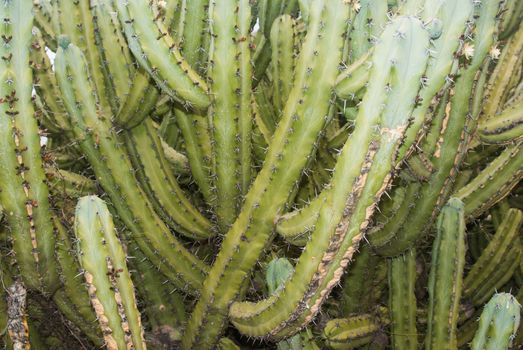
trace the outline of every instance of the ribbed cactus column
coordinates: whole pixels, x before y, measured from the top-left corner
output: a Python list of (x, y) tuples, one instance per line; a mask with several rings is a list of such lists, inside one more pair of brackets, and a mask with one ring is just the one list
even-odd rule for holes
[(77, 205), (75, 215), (75, 234), (78, 241), (78, 253), (92, 305), (103, 333), (107, 348), (113, 350), (136, 349), (146, 349), (139, 311), (137, 309), (133, 286), (126, 263), (126, 255), (117, 236), (113, 221), (105, 202), (95, 196), (88, 196), (80, 199)]
[(226, 323), (226, 313), (231, 302), (239, 296), (241, 287), (265, 246), (269, 241), (276, 216), (282, 212), (292, 190), (299, 185), (299, 178), (312, 151), (317, 138), (326, 121), (332, 89), (337, 73), (337, 68), (340, 61), (343, 42), (343, 35), (350, 5), (342, 0), (329, 1), (319, 0), (312, 5), (310, 25), (297, 64), (295, 81), (280, 122), (268, 150), (263, 167), (251, 187), (245, 199), (243, 207), (237, 219), (226, 235), (213, 267), (202, 289), (202, 294), (188, 323), (182, 342), (184, 349), (197, 348), (202, 349), (211, 348)]
[(51, 294), (58, 286), (57, 272), (54, 257), (55, 241), (50, 214), (49, 195), (41, 156), (40, 135), (31, 99), (33, 77), (30, 65), (30, 51), (32, 40), (33, 19), (31, 2), (6, 0), (0, 7), (0, 14), (2, 21), (0, 28), (0, 151), (0, 204), (4, 207), (20, 275), (28, 288), (40, 290)]

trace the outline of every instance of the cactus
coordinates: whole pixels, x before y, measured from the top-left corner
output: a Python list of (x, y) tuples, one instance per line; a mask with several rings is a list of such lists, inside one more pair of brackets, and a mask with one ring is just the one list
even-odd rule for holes
[(465, 230), (464, 205), (459, 199), (451, 198), (442, 210), (438, 219), (437, 228), (437, 234), (433, 248), (432, 259), (428, 288), (429, 292), (428, 327), (425, 339), (425, 349), (457, 349), (457, 338), (456, 333), (460, 299), (462, 294), (464, 261), (465, 255)]
[[(481, 306), (497, 291), (520, 290), (523, 282), (521, 241), (522, 179), (523, 27), (519, 0), (48, 0), (4, 1), (0, 9), (0, 194), (0, 276), (5, 287), (20, 282), (27, 288), (27, 305), (15, 338), (16, 347), (42, 349), (94, 348), (217, 349), (261, 348), (304, 349), (462, 348), (471, 342), (476, 329), (498, 332), (477, 321)], [(15, 346), (4, 329), (8, 323), (6, 290), (0, 288), (0, 347)], [(513, 341), (514, 349), (522, 344), (521, 335)]]
[(484, 308), (479, 321), (479, 327), (472, 341), (471, 346), (471, 350), (488, 349), (509, 349), (512, 341), (519, 326), (521, 310), (521, 306), (515, 298), (510, 293), (500, 293), (493, 296)]
[(80, 198), (76, 208), (75, 219), (75, 234), (78, 241), (78, 254), (87, 286), (91, 303), (103, 333), (106, 346), (110, 349), (122, 349), (127, 348), (146, 349), (143, 337), (143, 331), (134, 293), (134, 289), (125, 260), (125, 254), (116, 234), (115, 228), (110, 214), (105, 203), (94, 195)]

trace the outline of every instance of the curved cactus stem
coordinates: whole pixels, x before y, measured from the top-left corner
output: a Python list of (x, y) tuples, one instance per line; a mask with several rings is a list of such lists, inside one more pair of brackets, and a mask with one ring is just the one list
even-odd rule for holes
[[(328, 115), (329, 103), (331, 92), (337, 72), (337, 66), (341, 57), (342, 36), (347, 18), (349, 5), (340, 0), (330, 1), (321, 0), (316, 2), (311, 17), (310, 27), (299, 57), (294, 84), (282, 118), (274, 135), (262, 168), (246, 197), (242, 211), (223, 241), (222, 248), (206, 281), (204, 290), (194, 310), (182, 340), (183, 348), (191, 348), (198, 347), (202, 349), (211, 347), (224, 325), (227, 309), (230, 303), (239, 293), (244, 280), (268, 241), (277, 215), (283, 210), (290, 194), (299, 183), (299, 178), (309, 158), (317, 138), (326, 121), (322, 116)], [(304, 90), (302, 86), (308, 86), (308, 90)]]
[[(80, 147), (93, 168), (98, 180), (110, 198), (121, 219), (133, 234), (133, 238), (151, 261), (166, 275), (181, 287), (187, 286), (195, 290), (200, 289), (207, 267), (186, 249), (169, 231), (165, 225), (154, 212), (151, 205), (146, 198), (133, 174), (133, 169), (109, 121), (97, 108), (96, 95), (86, 73), (84, 59), (79, 49), (66, 42), (59, 48), (55, 62), (56, 73), (68, 112), (74, 126), (73, 132), (79, 140)], [(77, 101), (82, 101), (81, 106)]]
[(54, 256), (55, 242), (50, 214), (49, 193), (46, 183), (41, 154), (40, 135), (31, 98), (33, 77), (30, 66), (30, 52), (32, 37), (33, 19), (31, 2), (8, 1), (0, 8), (0, 16), (4, 19), (0, 31), (2, 43), (0, 53), (3, 58), (0, 63), (0, 169), (0, 181), (1, 185), (0, 202), (5, 211), (14, 250), (20, 273), (27, 288), (52, 294), (58, 287), (58, 278)]
[(380, 309), (374, 314), (362, 314), (341, 319), (334, 319), (329, 321), (325, 326), (323, 330), (323, 336), (328, 347), (335, 350), (343, 350), (359, 348), (368, 344), (372, 343), (374, 337), (386, 326), (391, 322), (386, 315), (386, 310)]
[(500, 293), (494, 295), (486, 305), (481, 315), (479, 322), (479, 327), (470, 346), (472, 350), (501, 350), (508, 349), (511, 345), (513, 339), (519, 327), (521, 310), (521, 306), (515, 298), (510, 293)]
[(393, 348), (399, 350), (418, 349), (418, 335), (416, 327), (416, 298), (415, 294), (416, 272), (416, 250), (410, 250), (403, 255), (390, 259), (388, 276), (389, 282), (389, 307)]
[(457, 171), (462, 162), (471, 134), (475, 127), (482, 100), (482, 93), (487, 75), (488, 59), (485, 58), (494, 41), (501, 0), (489, 0), (484, 2), (476, 9), (477, 17), (475, 29), (475, 52), (469, 64), (460, 74), (452, 91), (450, 108), (447, 112), (431, 159), (434, 171), (426, 183), (422, 185), (416, 195), (419, 199), (414, 202), (409, 210), (409, 225), (403, 225), (398, 231), (391, 233), (394, 239), (387, 244), (379, 247), (378, 253), (388, 256), (395, 256), (400, 254), (410, 247), (427, 232), (442, 206), (450, 195)]
[(461, 199), (465, 204), (465, 211), (467, 220), (471, 220), (479, 216), (507, 196), (510, 192), (520, 181), (523, 177), (523, 151), (522, 146), (523, 142), (518, 142), (513, 145), (509, 146), (474, 178), (465, 186), (452, 195)]
[(130, 347), (136, 349), (146, 349), (140, 317), (136, 304), (134, 289), (126, 263), (126, 256), (118, 239), (111, 215), (105, 203), (94, 195), (80, 198), (77, 205), (75, 215), (75, 234), (78, 241), (78, 250), (79, 258), (87, 285), (90, 299), (101, 327), (107, 347), (111, 349), (122, 349)]
[(504, 110), (499, 114), (485, 121), (479, 121), (478, 130), (479, 137), (482, 143), (491, 144), (503, 144), (518, 141), (523, 138), (523, 101)]
[(137, 171), (137, 177), (155, 210), (170, 227), (188, 237), (200, 239), (212, 237), (211, 223), (191, 204), (168, 167), (158, 135), (152, 124), (152, 120), (148, 119), (141, 124), (125, 132), (125, 138), (130, 157)]
[(157, 14), (158, 10), (156, 0), (150, 3), (139, 0), (131, 0), (126, 2), (116, 0), (118, 15), (128, 41), (130, 49), (142, 68), (148, 72), (162, 90), (176, 100), (187, 105), (187, 107), (203, 110), (209, 105), (210, 101), (207, 95), (207, 85), (182, 57), (177, 46)]
[(464, 282), (463, 297), (472, 299), (475, 304), (481, 304), (487, 300), (495, 289), (502, 286), (512, 275), (514, 271), (514, 260), (521, 256), (521, 243), (519, 237), (519, 231), (523, 223), (523, 213), (517, 209), (510, 209), (505, 215), (494, 236), (487, 246), (483, 251), (466, 276)]
[(463, 278), (463, 273), (465, 262), (465, 231), (464, 204), (458, 199), (452, 197), (443, 208), (439, 216), (437, 224), (437, 234), (433, 245), (431, 267), (428, 286), (429, 298), (427, 325), (425, 340), (425, 349), (457, 349), (457, 327), (459, 307), (462, 292)]
[(381, 195), (388, 187), (391, 175), (397, 166), (395, 155), (409, 122), (414, 105), (414, 100), (421, 87), (419, 80), (425, 71), (428, 58), (425, 50), (429, 37), (416, 18), (398, 18), (389, 25), (375, 48), (370, 82), (356, 121), (355, 129), (338, 158), (331, 185), (332, 192), (322, 207), (315, 229), (296, 266), (295, 272), (280, 294), (257, 303), (234, 303), (229, 314), (234, 325), (243, 333), (252, 336), (280, 339), (294, 333), (312, 320), (332, 288), (338, 283), (345, 268), (349, 263), (367, 228), (369, 218), (372, 214)]

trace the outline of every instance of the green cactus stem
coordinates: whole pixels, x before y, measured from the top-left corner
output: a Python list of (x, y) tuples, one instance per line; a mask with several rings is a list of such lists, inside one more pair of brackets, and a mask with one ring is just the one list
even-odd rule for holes
[(500, 293), (494, 295), (486, 305), (481, 315), (479, 322), (479, 327), (470, 346), (472, 350), (505, 350), (509, 348), (517, 330), (520, 322), (521, 306), (515, 298), (510, 293)]
[(415, 293), (416, 271), (416, 250), (411, 250), (404, 255), (393, 258), (389, 260), (389, 270), (388, 274), (389, 284), (389, 306), (393, 349), (401, 350), (418, 349), (418, 333), (416, 327), (416, 300)]
[(514, 142), (520, 140), (523, 136), (523, 102), (520, 103), (508, 108), (499, 114), (493, 117), (479, 123), (478, 128), (479, 137), (482, 142), (488, 144), (501, 144)]
[[(428, 58), (425, 51), (429, 36), (416, 18), (399, 17), (387, 27), (374, 51), (371, 79), (356, 121), (356, 128), (339, 155), (330, 186), (331, 191), (320, 211), (320, 215), (311, 237), (298, 261), (293, 275), (280, 294), (257, 303), (236, 303), (231, 307), (230, 316), (233, 323), (242, 333), (252, 336), (280, 339), (293, 334), (311, 321), (319, 310), (321, 305), (331, 290), (339, 281), (344, 270), (351, 260), (366, 230), (369, 217), (373, 212), (381, 195), (387, 188), (393, 172), (397, 165), (395, 155), (406, 129), (414, 106), (414, 100), (421, 87), (419, 80), (425, 71)], [(411, 50), (402, 49), (406, 44)], [(405, 67), (401, 62), (410, 62)]]
[(431, 267), (428, 286), (429, 300), (426, 337), (425, 338), (425, 349), (457, 349), (457, 326), (459, 311), (459, 305), (463, 287), (463, 273), (465, 262), (465, 231), (464, 204), (458, 199), (452, 197), (443, 208), (438, 218), (436, 239), (433, 245)]
[(32, 37), (33, 19), (31, 2), (6, 1), (0, 10), (0, 14), (4, 19), (0, 31), (2, 38), (0, 68), (1, 75), (0, 94), (0, 169), (0, 181), (1, 185), (0, 203), (4, 209), (20, 274), (27, 288), (39, 290), (51, 294), (59, 286), (54, 255), (55, 242), (50, 214), (49, 195), (42, 162), (39, 132), (31, 97), (33, 80), (30, 64), (30, 53)]
[(471, 299), (475, 305), (480, 305), (490, 298), (494, 291), (508, 281), (517, 266), (519, 266), (519, 258), (521, 255), (521, 243), (519, 237), (520, 228), (523, 223), (523, 214), (520, 210), (512, 208), (506, 213), (494, 236), (483, 251), (466, 276), (464, 282), (463, 297)]
[(146, 198), (133, 174), (133, 169), (108, 119), (102, 114), (98, 114), (96, 96), (88, 77), (83, 56), (78, 48), (68, 42), (66, 38), (63, 38), (55, 60), (56, 73), (69, 115), (74, 125), (73, 132), (78, 139), (81, 148), (93, 168), (98, 180), (110, 198), (121, 219), (133, 234), (133, 238), (151, 261), (176, 283), (183, 287), (190, 287), (193, 291), (200, 289), (207, 267), (189, 252), (169, 231), (165, 225), (154, 212), (152, 206)]
[(80, 198), (77, 205), (75, 215), (75, 234), (78, 241), (78, 253), (92, 306), (95, 312), (103, 334), (106, 345), (109, 349), (146, 349), (140, 317), (136, 304), (134, 289), (126, 263), (126, 256), (118, 239), (111, 215), (105, 203), (94, 195)]
[(342, 36), (348, 14), (349, 4), (337, 0), (328, 2), (321, 0), (315, 3), (311, 12), (310, 26), (299, 56), (293, 87), (280, 122), (267, 152), (264, 164), (246, 196), (242, 210), (232, 227), (226, 235), (221, 249), (206, 281), (204, 290), (194, 310), (182, 340), (183, 349), (198, 347), (202, 349), (211, 347), (224, 325), (227, 310), (230, 304), (239, 294), (243, 282), (269, 240), (276, 216), (283, 210), (291, 192), (299, 183), (299, 177), (309, 158), (319, 133), (325, 124), (324, 116), (328, 115), (329, 103), (331, 92), (337, 73), (336, 68), (341, 57)]
[(328, 347), (335, 350), (347, 350), (361, 347), (371, 343), (380, 331), (391, 322), (386, 316), (386, 310), (380, 310), (375, 314), (362, 314), (342, 319), (334, 319), (329, 321), (323, 329), (323, 336)]

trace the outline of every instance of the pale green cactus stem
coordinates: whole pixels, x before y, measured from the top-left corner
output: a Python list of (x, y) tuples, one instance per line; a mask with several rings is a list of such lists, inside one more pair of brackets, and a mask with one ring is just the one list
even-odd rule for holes
[(416, 326), (416, 313), (417, 309), (416, 304), (415, 288), (416, 278), (416, 250), (410, 250), (403, 255), (390, 259), (388, 275), (389, 283), (389, 308), (391, 324), (391, 329), (393, 349), (399, 350), (418, 349), (418, 334)]
[(523, 102), (519, 102), (519, 103), (504, 110), (495, 116), (484, 121), (479, 121), (478, 130), (479, 137), (482, 143), (491, 144), (504, 144), (514, 142), (523, 139)]
[(35, 25), (39, 27), (45, 40), (48, 44), (48, 46), (52, 51), (56, 50), (56, 41), (55, 43), (56, 34), (54, 30), (53, 17), (54, 12), (53, 5), (50, 0), (33, 0), (33, 9), (35, 21)]
[(226, 312), (230, 304), (239, 294), (244, 281), (265, 246), (270, 240), (275, 218), (284, 208), (290, 194), (299, 183), (299, 177), (309, 158), (319, 133), (325, 124), (324, 116), (328, 115), (329, 101), (336, 76), (343, 43), (342, 36), (347, 18), (349, 5), (340, 0), (328, 1), (321, 0), (314, 3), (309, 29), (302, 48), (296, 69), (294, 85), (280, 122), (267, 152), (264, 164), (246, 197), (242, 211), (223, 241), (221, 250), (209, 275), (182, 340), (183, 348), (210, 348), (215, 341), (225, 323)]
[(202, 75), (206, 74), (209, 51), (210, 36), (209, 27), (209, 0), (180, 0), (180, 18), (176, 26), (176, 33), (179, 39), (180, 50), (185, 58), (191, 65), (196, 70)]
[(126, 263), (126, 256), (116, 233), (112, 218), (105, 203), (95, 195), (80, 198), (77, 205), (75, 215), (75, 234), (78, 241), (78, 253), (91, 303), (101, 328), (107, 348), (112, 349), (146, 349), (140, 317), (134, 293), (134, 289)]
[(517, 331), (519, 326), (521, 314), (521, 306), (513, 295), (506, 293), (500, 293), (494, 295), (486, 305), (481, 315), (479, 322), (479, 327), (470, 346), (472, 350), (505, 350), (509, 349)]
[[(467, 22), (472, 16), (473, 6), (471, 1), (454, 2), (445, 6), (439, 1), (430, 1), (427, 5), (433, 12), (422, 15), (428, 20), (436, 13), (441, 19), (442, 29), (437, 31), (433, 28), (429, 30), (434, 48), (427, 48), (430, 58), (430, 63), (420, 82), (424, 87), (417, 98), (418, 104), (413, 112), (411, 124), (407, 130), (406, 138), (399, 152), (400, 159), (406, 157), (412, 150), (412, 144), (424, 134), (423, 125), (428, 123), (426, 115), (431, 115), (443, 95), (440, 91), (448, 82), (449, 74), (454, 71), (455, 60), (455, 53), (461, 48), (460, 39), (467, 27)], [(339, 76), (336, 88), (337, 95), (342, 98), (350, 98), (366, 85), (371, 65), (364, 54)], [(324, 199), (320, 196), (300, 214), (287, 214), (278, 226), (278, 231), (286, 237), (290, 238), (304, 233), (303, 227), (311, 227), (311, 221)], [(301, 228), (299, 223), (302, 219), (304, 224)], [(392, 220), (397, 223), (401, 221)], [(444, 107), (441, 112), (445, 112)]]
[(136, 170), (136, 175), (155, 210), (165, 223), (178, 232), (188, 237), (199, 239), (205, 239), (211, 237), (213, 232), (211, 224), (190, 202), (174, 177), (164, 156), (161, 141), (151, 119), (146, 119), (140, 124), (125, 133), (125, 139), (130, 157)]
[(381, 308), (374, 314), (362, 314), (341, 319), (333, 319), (327, 322), (323, 330), (323, 337), (327, 346), (331, 349), (339, 350), (357, 349), (373, 342), (373, 340), (381, 330), (391, 322), (387, 316), (387, 310)]
[(291, 89), (294, 75), (294, 70), (296, 54), (296, 21), (289, 15), (282, 15), (274, 21), (270, 34), (270, 41), (272, 49), (272, 58), (271, 62), (272, 68), (271, 73), (273, 81), (273, 103), (278, 111), (282, 111)]
[(491, 162), (474, 178), (466, 185), (457, 191), (453, 196), (461, 199), (465, 204), (465, 213), (468, 221), (478, 217), (508, 195), (513, 188), (523, 179), (523, 142), (519, 141), (503, 150), (502, 153)]
[(184, 247), (169, 231), (166, 226), (155, 213), (133, 174), (133, 168), (108, 118), (101, 111), (97, 110), (97, 100), (92, 84), (89, 80), (83, 56), (78, 48), (68, 42), (67, 38), (62, 37), (55, 61), (56, 72), (66, 107), (74, 127), (73, 131), (83, 152), (92, 166), (98, 180), (110, 198), (121, 219), (133, 233), (132, 237), (151, 261), (156, 266), (175, 283), (184, 288), (188, 287), (193, 291), (200, 289), (207, 267)]
[(250, 131), (252, 127), (252, 121), (250, 108), (252, 72), (250, 60), (250, 50), (248, 46), (250, 22), (250, 5), (246, 0), (232, 1), (219, 1), (211, 0), (209, 8), (211, 44), (209, 58), (208, 78), (212, 101), (209, 111), (209, 121), (212, 139), (213, 174), (215, 178), (213, 184), (216, 198), (214, 202), (218, 225), (222, 232), (226, 232), (234, 221), (240, 208), (242, 200), (241, 194), (246, 192), (250, 182), (251, 162)]
[(427, 329), (425, 339), (425, 349), (457, 349), (457, 326), (459, 311), (459, 306), (462, 293), (463, 279), (463, 273), (465, 262), (465, 229), (464, 204), (458, 199), (452, 197), (443, 208), (439, 216), (437, 224), (437, 234), (433, 245), (431, 266), (428, 285), (429, 299), (427, 322)]
[(66, 130), (70, 130), (70, 126), (67, 119), (67, 113), (61, 100), (59, 90), (49, 57), (46, 52), (46, 47), (47, 43), (43, 40), (41, 32), (37, 27), (33, 27), (32, 31), (33, 35), (32, 48), (30, 56), (33, 69), (35, 90), (41, 99), (43, 106), (50, 116), (50, 122), (57, 132), (62, 132)]
[(470, 299), (475, 305), (480, 305), (490, 298), (494, 291), (508, 281), (514, 272), (519, 265), (521, 254), (520, 229), (523, 224), (523, 214), (520, 210), (512, 208), (506, 213), (502, 221), (495, 234), (465, 277), (464, 284), (463, 297)]
[(32, 38), (33, 19), (31, 2), (5, 1), (0, 10), (0, 15), (3, 19), (3, 24), (0, 29), (2, 44), (0, 48), (0, 69), (1, 75), (0, 94), (1, 98), (0, 113), (0, 180), (2, 186), (0, 193), (0, 201), (5, 213), (19, 272), (27, 288), (39, 290), (50, 295), (58, 288), (58, 278), (54, 256), (55, 241), (50, 213), (49, 194), (41, 157), (40, 135), (31, 98), (33, 77), (30, 66), (30, 53)]
[(139, 65), (148, 72), (162, 90), (176, 100), (190, 108), (202, 110), (209, 106), (210, 102), (206, 83), (190, 66), (181, 55), (177, 46), (165, 26), (157, 15), (158, 10), (156, 2), (146, 2), (139, 0), (132, 0), (125, 2), (116, 0), (116, 6), (120, 20), (126, 36), (129, 47)]
[(99, 102), (103, 110), (109, 113), (111, 106), (104, 76), (104, 67), (102, 64), (102, 59), (97, 48), (95, 34), (93, 17), (90, 6), (90, 2), (84, 0), (80, 1), (56, 0), (53, 5), (54, 11), (54, 30), (57, 35), (67, 35), (72, 43), (79, 47), (87, 59), (87, 63), (93, 83), (99, 95)]
[(331, 290), (339, 281), (344, 270), (352, 258), (367, 228), (369, 218), (372, 214), (380, 197), (388, 187), (392, 173), (397, 166), (395, 154), (408, 125), (410, 116), (415, 106), (415, 97), (421, 88), (420, 78), (424, 74), (428, 58), (426, 51), (428, 36), (418, 19), (399, 17), (387, 27), (374, 50), (373, 69), (366, 94), (363, 100), (356, 122), (356, 128), (339, 155), (330, 186), (332, 190), (320, 210), (320, 214), (311, 237), (297, 263), (294, 274), (279, 294), (257, 303), (234, 303), (229, 314), (234, 325), (245, 335), (278, 339), (287, 337), (302, 328), (313, 319)]
[(499, 0), (488, 0), (482, 2), (481, 6), (476, 7), (477, 17), (475, 29), (475, 52), (468, 65), (464, 68), (456, 82), (451, 99), (451, 107), (444, 119), (445, 127), (438, 130), (440, 137), (436, 137), (436, 143), (430, 159), (433, 169), (430, 179), (425, 183), (411, 186), (421, 186), (419, 190), (413, 192), (413, 197), (408, 199), (407, 203), (416, 203), (408, 206), (405, 218), (409, 217), (409, 225), (396, 225), (394, 232), (384, 232), (386, 236), (394, 239), (384, 240), (379, 247), (379, 253), (388, 256), (395, 256), (401, 253), (413, 245), (415, 241), (424, 236), (437, 216), (440, 208), (444, 205), (452, 190), (452, 185), (462, 162), (479, 114), (482, 101), (482, 94), (487, 74), (488, 61), (487, 55), (494, 41), (497, 25), (498, 13), (503, 2)]
[(387, 14), (388, 9), (386, 1), (359, 0), (358, 5), (360, 7), (357, 14), (354, 19), (353, 29), (350, 35), (351, 47), (351, 51), (349, 54), (350, 62), (354, 62), (358, 60), (363, 56), (371, 49), (383, 30), (388, 21)]

